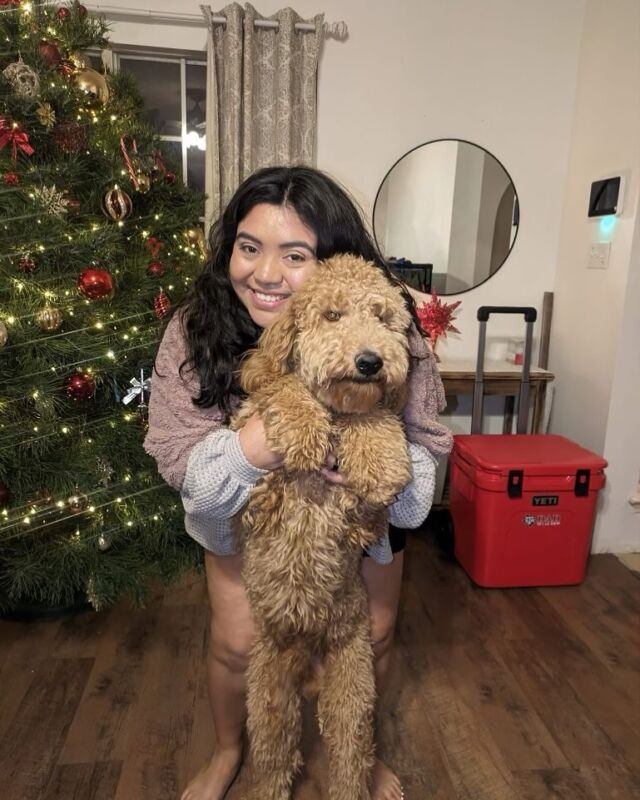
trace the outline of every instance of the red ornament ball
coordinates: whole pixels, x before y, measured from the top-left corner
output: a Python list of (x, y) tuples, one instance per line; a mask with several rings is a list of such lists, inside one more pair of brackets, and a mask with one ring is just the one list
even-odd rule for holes
[(36, 267), (35, 262), (29, 256), (25, 256), (20, 259), (18, 263), (18, 270), (25, 274), (29, 274), (33, 273)]
[(71, 12), (68, 7), (60, 6), (56, 12), (56, 16), (61, 20), (65, 20), (69, 18)]
[(157, 260), (154, 260), (149, 263), (146, 270), (147, 274), (154, 277), (158, 277), (163, 275), (165, 271), (165, 268), (163, 263)]
[(65, 392), (68, 398), (77, 401), (83, 401), (92, 399), (94, 397), (96, 388), (95, 382), (90, 374), (78, 371), (68, 378), (65, 385)]
[(19, 176), (15, 173), (6, 173), (3, 177), (5, 184), (9, 185), (14, 186), (19, 184), (20, 180)]
[(168, 314), (171, 308), (171, 301), (162, 288), (159, 293), (154, 299), (154, 311), (157, 318), (162, 318)]
[(80, 274), (78, 278), (77, 286), (80, 292), (86, 297), (90, 299), (101, 299), (110, 295), (113, 290), (113, 278), (107, 270), (97, 267), (86, 267)]
[(62, 59), (60, 52), (56, 44), (52, 42), (48, 42), (47, 40), (41, 40), (38, 46), (38, 51), (45, 62), (50, 66), (57, 66)]
[(171, 185), (175, 184), (177, 177), (176, 173), (172, 171), (167, 171), (164, 176), (164, 180), (166, 184)]
[(0, 483), (0, 508), (4, 507), (8, 505), (10, 500), (10, 493), (8, 488), (2, 483)]

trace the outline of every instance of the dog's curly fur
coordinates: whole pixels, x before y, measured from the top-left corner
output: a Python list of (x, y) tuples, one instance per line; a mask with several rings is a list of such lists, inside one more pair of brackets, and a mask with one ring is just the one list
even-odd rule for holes
[[(248, 673), (248, 728), (250, 743), (251, 800), (286, 800), (300, 764), (301, 691), (313, 659), (322, 659), (324, 668), (318, 703), (320, 727), (329, 751), (331, 800), (369, 800), (368, 780), (373, 760), (374, 671), (367, 600), (359, 569), (363, 547), (379, 539), (388, 521), (387, 507), (410, 479), (410, 463), (404, 431), (398, 415), (404, 402), (409, 361), (407, 339), (410, 317), (400, 292), (375, 265), (349, 254), (324, 261), (274, 324), (263, 333), (259, 345), (242, 366), (241, 381), (248, 396), (233, 424), (238, 429), (256, 411), (263, 417), (269, 447), (284, 454), (284, 467), (268, 473), (256, 486), (244, 511), (236, 518), (236, 529), (244, 554), (243, 574), (257, 632)], [(348, 486), (329, 483), (319, 472), (332, 449)], [(377, 355), (383, 364), (375, 375), (362, 375), (355, 362), (364, 353)]]

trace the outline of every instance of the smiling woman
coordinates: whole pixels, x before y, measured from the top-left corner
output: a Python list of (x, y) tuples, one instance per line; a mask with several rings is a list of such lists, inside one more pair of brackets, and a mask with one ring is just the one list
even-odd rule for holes
[(240, 223), (230, 260), (229, 275), (233, 289), (255, 323), (262, 328), (268, 327), (282, 312), (292, 294), (300, 289), (314, 271), (317, 263), (316, 258), (317, 236), (300, 218), (293, 208), (262, 203), (255, 206)]

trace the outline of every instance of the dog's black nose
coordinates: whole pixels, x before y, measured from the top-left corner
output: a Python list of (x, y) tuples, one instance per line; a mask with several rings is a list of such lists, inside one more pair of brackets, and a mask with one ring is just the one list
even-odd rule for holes
[(383, 366), (383, 361), (377, 354), (367, 351), (365, 351), (356, 357), (355, 362), (357, 369), (362, 375), (369, 376), (377, 374)]

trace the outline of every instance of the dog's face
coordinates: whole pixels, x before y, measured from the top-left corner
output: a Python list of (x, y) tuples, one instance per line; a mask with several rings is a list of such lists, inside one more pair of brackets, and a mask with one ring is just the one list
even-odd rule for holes
[(320, 263), (315, 272), (294, 296), (285, 312), (261, 337), (259, 349), (243, 367), (243, 386), (248, 391), (253, 391), (271, 375), (295, 372), (324, 404), (341, 413), (365, 413), (378, 406), (399, 410), (403, 406), (409, 364), (407, 334), (411, 319), (399, 289), (391, 285), (378, 267), (352, 255), (339, 255)]

